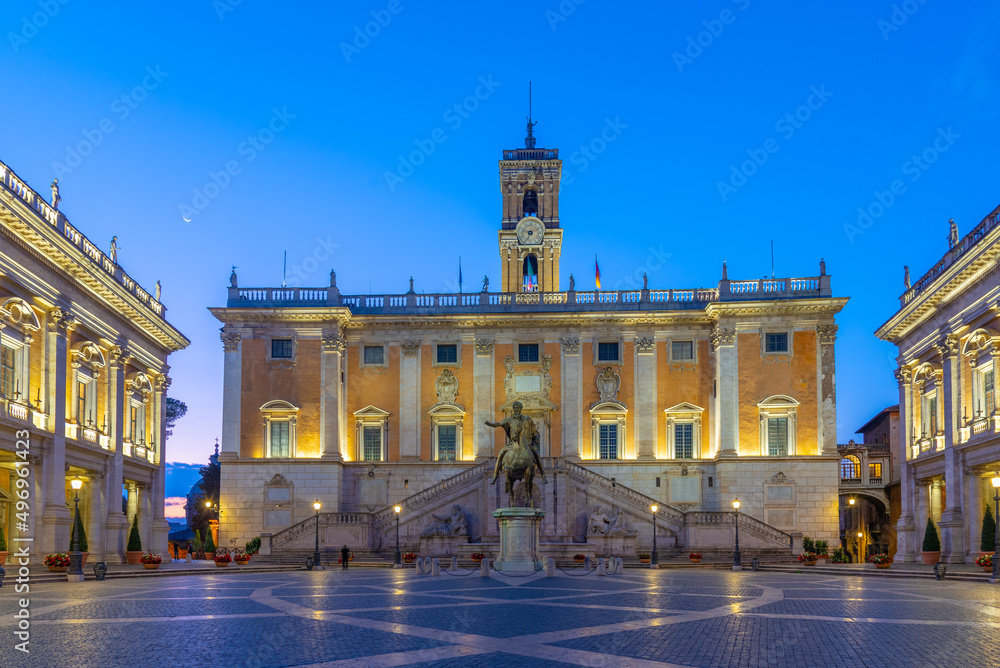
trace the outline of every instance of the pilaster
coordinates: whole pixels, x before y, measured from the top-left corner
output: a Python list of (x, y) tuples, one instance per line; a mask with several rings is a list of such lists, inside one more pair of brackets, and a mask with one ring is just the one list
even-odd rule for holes
[(821, 454), (830, 455), (837, 455), (836, 408), (835, 349), (835, 343), (838, 327), (834, 324), (817, 325), (817, 336), (820, 397), (818, 423), (818, 450)]
[(346, 349), (346, 343), (340, 330), (323, 333), (322, 341), (321, 384), (320, 457), (342, 462), (345, 458), (341, 419), (344, 399), (342, 389), (343, 356)]
[(224, 348), (224, 360), (222, 434), (220, 460), (239, 457), (240, 453), (241, 409), (240, 403), (242, 384), (242, 365), (241, 336), (240, 332), (231, 330), (227, 327), (222, 331), (221, 338)]
[(473, 377), (473, 402), (475, 409), (473, 413), (474, 428), (473, 433), (473, 450), (477, 461), (494, 457), (493, 429), (485, 425), (485, 420), (495, 420), (494, 381), (494, 339), (478, 338), (474, 342)]
[(50, 446), (42, 451), (42, 501), (40, 530), (36, 535), (37, 547), (42, 553), (63, 551), (62, 546), (68, 544), (72, 518), (66, 502), (65, 436), (66, 422), (66, 408), (65, 391), (67, 380), (68, 360), (67, 356), (69, 332), (74, 329), (74, 321), (68, 312), (60, 308), (55, 308), (50, 311), (47, 324), (45, 370), (49, 412), (52, 428), (52, 441)]
[(581, 347), (579, 338), (564, 338), (561, 343), (561, 376), (560, 380), (562, 424), (562, 453), (565, 458), (572, 461), (579, 461), (581, 457), (582, 441), (581, 418), (582, 396), (582, 364)]
[(401, 344), (400, 385), (400, 423), (399, 448), (401, 461), (415, 461), (420, 459), (420, 366), (421, 345), (419, 341), (408, 341)]
[(635, 413), (634, 421), (635, 429), (635, 445), (637, 459), (644, 460), (655, 459), (657, 452), (657, 423), (656, 342), (654, 337), (637, 338), (635, 342), (635, 366), (634, 383)]
[(739, 455), (738, 387), (739, 389), (737, 334), (735, 327), (728, 328), (718, 324), (712, 329), (711, 342), (715, 355), (715, 402), (717, 419), (714, 425), (716, 448), (719, 457), (731, 457)]
[(960, 421), (959, 342), (957, 336), (949, 335), (940, 340), (936, 345), (943, 360), (943, 402), (945, 451), (944, 452), (944, 484), (947, 494), (947, 508), (941, 510), (940, 521), (942, 548), (942, 560), (948, 563), (964, 563), (965, 559), (964, 521), (962, 503), (963, 476), (962, 455), (954, 448), (958, 441)]
[(895, 527), (897, 536), (897, 547), (896, 560), (903, 562), (914, 561), (916, 553), (914, 514), (916, 510), (914, 500), (915, 482), (912, 478), (910, 459), (912, 431), (912, 374), (909, 369), (902, 367), (894, 372), (899, 386), (901, 418), (899, 446), (903, 451), (899, 453), (900, 471), (900, 488), (901, 510)]

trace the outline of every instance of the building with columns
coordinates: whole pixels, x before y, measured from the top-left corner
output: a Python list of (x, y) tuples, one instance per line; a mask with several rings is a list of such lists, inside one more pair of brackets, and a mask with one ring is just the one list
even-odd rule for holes
[[(165, 306), (131, 279), (112, 255), (102, 252), (58, 211), (57, 186), (53, 186), (53, 203), (48, 203), (5, 165), (0, 163), (0, 476), (0, 520), (11, 552), (28, 545), (35, 564), (47, 553), (69, 551), (73, 505), (72, 478), (83, 479), (80, 508), (92, 561), (124, 562), (128, 525), (137, 512), (144, 549), (166, 554), (168, 525), (164, 517), (164, 418), (169, 354), (188, 346), (188, 340), (165, 320)], [(127, 512), (123, 512), (123, 494), (127, 494)]]
[(948, 249), (940, 261), (911, 286), (906, 269), (907, 288), (900, 298), (900, 308), (875, 334), (899, 347), (897, 378), (900, 394), (900, 516), (896, 526), (897, 560), (914, 561), (919, 555), (927, 519), (931, 518), (939, 529), (944, 563), (972, 562), (979, 555), (982, 515), (994, 494), (988, 478), (1000, 469), (1000, 420), (994, 378), (1000, 357), (1000, 206), (961, 238), (952, 220)]
[(489, 485), (494, 458), (504, 443), (502, 432), (484, 423), (501, 419), (518, 400), (541, 431), (540, 453), (550, 471), (541, 502), (547, 511), (543, 540), (562, 543), (584, 542), (598, 504), (632, 527), (640, 546), (651, 542), (649, 505), (661, 506), (661, 548), (712, 545), (731, 549), (732, 500), (741, 499), (741, 538), (787, 549), (798, 533), (835, 542), (839, 536), (835, 380), (835, 316), (847, 301), (833, 296), (824, 263), (813, 277), (731, 281), (723, 263), (721, 279), (710, 288), (582, 291), (559, 277), (563, 236), (558, 205), (562, 164), (557, 149), (537, 149), (530, 133), (524, 149), (504, 150), (499, 165), (501, 204), (499, 242), (501, 290), (459, 294), (418, 294), (412, 280), (405, 294), (341, 295), (332, 271), (330, 285), (314, 288), (245, 288), (233, 273), (226, 306), (210, 310), (221, 321), (225, 363), (220, 518), (223, 547), (263, 534), (275, 547), (303, 547), (312, 537), (315, 499), (321, 502), (326, 543), (378, 551), (389, 535), (393, 504), (402, 503), (401, 534), (404, 544), (416, 548), (434, 515), (448, 515), (457, 504), (467, 516), (469, 540), (487, 543), (497, 537), (491, 510), (507, 504), (501, 488)]

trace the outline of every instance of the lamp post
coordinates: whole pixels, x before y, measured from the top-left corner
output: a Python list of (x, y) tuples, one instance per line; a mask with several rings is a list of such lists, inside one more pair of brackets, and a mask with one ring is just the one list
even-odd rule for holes
[(658, 567), (657, 539), (656, 532), (656, 514), (658, 510), (658, 505), (654, 504), (650, 507), (652, 515), (653, 539), (653, 543), (651, 563), (651, 567)]
[(396, 529), (396, 539), (394, 563), (394, 568), (402, 568), (399, 538), (399, 522), (401, 510), (401, 505), (395, 505), (394, 508), (396, 523), (395, 521)]
[[(1000, 560), (1000, 531), (995, 531), (995, 552), (992, 561), (992, 575), (990, 581), (993, 584), (1000, 582), (1000, 566), (998, 566), (998, 560)], [(992, 485), (995, 490), (994, 500), (995, 504), (995, 518), (1000, 510), (1000, 473), (997, 473), (991, 480)]]
[(313, 504), (316, 514), (315, 545), (313, 559), (313, 570), (322, 570), (321, 560), (319, 546), (319, 511), (321, 507), (321, 502), (317, 499)]
[(734, 510), (734, 520), (735, 538), (732, 571), (741, 571), (742, 569), (739, 542), (738, 526), (739, 510), (741, 504), (737, 497), (732, 503)]
[[(850, 498), (849, 503), (852, 510), (851, 514), (852, 526), (855, 524), (855, 514), (853, 511), (856, 502), (855, 498)], [(845, 544), (845, 548), (849, 548), (849, 544)], [(846, 535), (845, 540), (846, 542)]]
[(857, 534), (858, 540), (858, 549), (859, 563), (864, 563), (864, 554), (863, 533), (859, 531)]
[(82, 488), (83, 482), (80, 478), (76, 477), (71, 482), (71, 486), (74, 491), (74, 502), (75, 508), (73, 524), (73, 539), (71, 547), (70, 564), (68, 575), (69, 580), (82, 581), (84, 577), (82, 567), (82, 555), (79, 549), (79, 541), (80, 537), (77, 529), (80, 523), (79, 512), (79, 490)]

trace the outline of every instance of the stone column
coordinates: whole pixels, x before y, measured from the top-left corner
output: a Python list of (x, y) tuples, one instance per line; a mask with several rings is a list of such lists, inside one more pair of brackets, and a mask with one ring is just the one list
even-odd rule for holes
[(942, 560), (948, 563), (965, 563), (964, 521), (962, 502), (962, 493), (964, 482), (962, 455), (955, 447), (959, 441), (960, 413), (960, 365), (958, 336), (948, 335), (935, 344), (943, 360), (943, 427), (945, 444), (944, 459), (944, 483), (947, 494), (947, 508), (942, 509), (940, 523), (942, 550)]
[[(125, 485), (127, 492), (127, 497), (126, 514), (131, 524), (135, 515), (139, 511), (138, 488), (138, 483), (134, 481), (127, 481)], [(140, 532), (141, 530), (141, 521), (140, 523)]]
[(88, 472), (89, 482), (85, 486), (87, 497), (88, 514), (85, 521), (88, 541), (91, 555), (87, 563), (95, 563), (105, 558), (106, 540), (104, 528), (104, 519), (107, 515), (106, 500), (106, 481), (104, 472)]
[[(965, 534), (970, 553), (967, 561), (974, 561), (981, 547), (981, 531), (985, 502), (982, 492), (982, 477), (983, 471), (975, 467), (968, 467), (963, 471), (964, 475), (966, 498), (966, 530)], [(990, 506), (992, 511), (992, 500)]]
[(421, 343), (417, 341), (408, 341), (401, 344), (400, 387), (400, 414), (399, 445), (401, 461), (419, 461), (421, 436), (420, 421), (420, 361)]
[(562, 424), (562, 441), (561, 448), (562, 456), (572, 461), (579, 461), (581, 457), (582, 439), (582, 361), (579, 338), (564, 338), (561, 343), (561, 376), (560, 383), (561, 391), (560, 404)]
[(172, 380), (165, 374), (160, 374), (155, 381), (154, 409), (157, 415), (155, 423), (155, 436), (159, 444), (156, 453), (156, 461), (157, 467), (153, 474), (153, 478), (147, 494), (152, 505), (151, 540), (149, 550), (162, 555), (166, 553), (168, 546), (169, 524), (165, 517), (165, 463), (166, 425), (165, 421), (166, 405), (166, 392)]
[(322, 337), (321, 370), (321, 393), (320, 454), (321, 458), (343, 461), (345, 457), (344, 446), (342, 437), (341, 418), (343, 407), (343, 395), (341, 388), (343, 354), (346, 348), (345, 339), (339, 331), (325, 332)]
[(714, 426), (716, 450), (718, 457), (733, 457), (739, 454), (738, 388), (739, 382), (738, 365), (737, 332), (735, 328), (725, 328), (718, 324), (712, 329), (711, 342), (715, 355), (715, 397), (714, 397), (716, 421)]
[(233, 331), (226, 327), (220, 336), (224, 347), (224, 373), (222, 429), (222, 435), (220, 460), (238, 458), (240, 454), (241, 406), (240, 402), (242, 385), (242, 368), (241, 335), (238, 331)]
[(912, 432), (912, 374), (909, 369), (903, 367), (896, 370), (895, 374), (899, 387), (901, 418), (899, 446), (903, 449), (899, 454), (901, 511), (896, 525), (897, 543), (897, 560), (905, 562), (914, 561), (916, 552), (916, 542), (914, 518), (914, 494), (915, 482), (912, 477), (912, 469), (909, 461)]
[(656, 342), (654, 337), (638, 338), (635, 343), (634, 405), (635, 449), (637, 459), (655, 459), (657, 455), (657, 425)]
[(835, 343), (838, 327), (834, 324), (817, 325), (817, 333), (820, 401), (818, 421), (818, 454), (837, 455), (836, 397), (835, 364)]
[(128, 519), (121, 511), (122, 486), (124, 482), (123, 467), (123, 450), (124, 424), (127, 401), (125, 389), (125, 370), (131, 356), (129, 352), (120, 346), (113, 346), (109, 354), (108, 367), (108, 401), (106, 410), (108, 435), (112, 454), (106, 470), (105, 489), (107, 513), (105, 540), (105, 558), (113, 563), (123, 563), (127, 537)]
[(74, 329), (74, 322), (69, 313), (61, 308), (56, 308), (49, 312), (46, 337), (47, 341), (44, 371), (46, 379), (48, 415), (52, 429), (52, 446), (42, 451), (42, 506), (34, 511), (41, 512), (41, 522), (35, 537), (37, 551), (43, 554), (64, 551), (69, 539), (72, 515), (66, 504), (65, 434), (66, 420), (67, 347), (69, 334)]
[(495, 421), (494, 380), (494, 339), (478, 338), (474, 342), (473, 379), (473, 450), (477, 462), (494, 457), (494, 429), (485, 425), (485, 420)]

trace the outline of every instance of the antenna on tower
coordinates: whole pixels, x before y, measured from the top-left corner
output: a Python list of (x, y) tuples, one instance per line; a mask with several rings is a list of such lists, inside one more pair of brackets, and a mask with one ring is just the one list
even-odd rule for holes
[(533, 134), (533, 127), (538, 124), (532, 122), (532, 100), (531, 81), (529, 81), (529, 113), (527, 121), (527, 135), (525, 139), (525, 147), (530, 149), (535, 148), (536, 140)]

